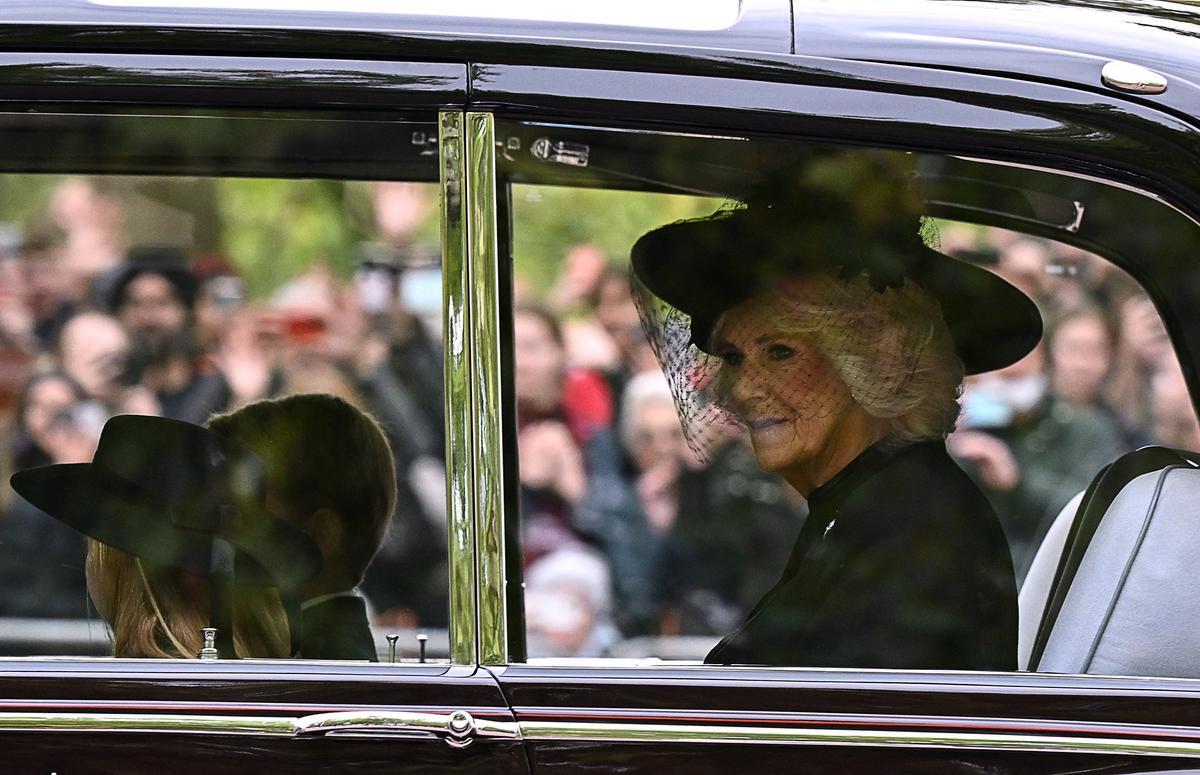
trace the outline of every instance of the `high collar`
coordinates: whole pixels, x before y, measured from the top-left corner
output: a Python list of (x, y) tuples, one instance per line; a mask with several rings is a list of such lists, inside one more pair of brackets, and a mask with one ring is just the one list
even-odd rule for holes
[(874, 443), (861, 452), (830, 479), (812, 491), (808, 499), (810, 512), (820, 512), (831, 507), (835, 509), (854, 491), (861, 482), (883, 468), (899, 454), (913, 445), (899, 443), (895, 438), (888, 436)]

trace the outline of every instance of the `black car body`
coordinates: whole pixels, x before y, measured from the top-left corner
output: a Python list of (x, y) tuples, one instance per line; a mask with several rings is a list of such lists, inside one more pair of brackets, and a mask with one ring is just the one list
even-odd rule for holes
[[(1200, 755), (1200, 687), (1192, 679), (1090, 675), (754, 668), (605, 660), (557, 664), (526, 661), (520, 621), (520, 567), (513, 541), (515, 445), (511, 402), (510, 288), (505, 183), (531, 179), (530, 161), (506, 161), (506, 148), (527, 148), (539, 139), (588, 145), (587, 127), (885, 146), (967, 160), (980, 160), (1114, 186), (1130, 193), (1126, 221), (1092, 233), (1055, 231), (1059, 238), (1122, 255), (1156, 302), (1193, 390), (1200, 342), (1196, 285), (1179, 281), (1190, 242), (1148, 255), (1138, 227), (1169, 216), (1138, 204), (1152, 199), (1190, 230), (1200, 217), (1200, 16), (1182, 3), (1115, 1), (1101, 3), (928, 0), (840, 3), (745, 0), (732, 27), (702, 30), (345, 12), (282, 12), (66, 1), (8, 3), (0, 12), (0, 108), (8, 117), (0, 164), (8, 171), (255, 175), (441, 178), (447, 200), (443, 224), (450, 592), (449, 664), (355, 664), (264, 661), (172, 662), (74, 657), (0, 659), (0, 744), (10, 772), (267, 772), (316, 771), (631, 772), (1136, 772), (1191, 771)], [(183, 158), (173, 143), (188, 122), (232, 116), (242, 123)], [(1111, 60), (1141, 65), (1166, 80), (1167, 89), (1110, 86), (1100, 73)], [(163, 145), (121, 126), (134, 115), (165, 126)], [(437, 138), (438, 166), (413, 152), (412, 131)], [(108, 142), (104, 153), (68, 140), (88, 127)], [(949, 199), (945, 213), (982, 215), (964, 199)], [(633, 152), (610, 166), (630, 174), (641, 164)], [(391, 122), (416, 122), (390, 143)], [(300, 118), (291, 130), (271, 118)]]

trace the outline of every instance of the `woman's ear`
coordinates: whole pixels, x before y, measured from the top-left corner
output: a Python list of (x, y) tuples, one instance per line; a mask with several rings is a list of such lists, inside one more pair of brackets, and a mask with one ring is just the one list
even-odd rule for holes
[(310, 536), (320, 549), (322, 557), (326, 564), (331, 557), (336, 557), (341, 554), (344, 530), (344, 523), (339, 514), (330, 508), (321, 508), (314, 512), (308, 521), (310, 528), (309, 532)]

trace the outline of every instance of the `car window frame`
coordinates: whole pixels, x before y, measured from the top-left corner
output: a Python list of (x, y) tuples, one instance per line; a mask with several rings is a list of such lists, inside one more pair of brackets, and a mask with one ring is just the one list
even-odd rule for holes
[[(472, 65), (471, 107), (505, 118), (568, 126), (791, 139), (881, 147), (955, 155), (1106, 182), (1161, 202), (1200, 224), (1200, 176), (1182, 168), (1172, 153), (1187, 153), (1185, 139), (1197, 137), (1197, 128), (1144, 99), (1132, 99), (1114, 92), (999, 75), (816, 57), (759, 55), (720, 75), (696, 73), (714, 65), (717, 55), (698, 53), (680, 56), (673, 70), (660, 64), (649, 72), (605, 70), (486, 62)], [(480, 594), (506, 601), (510, 615), (521, 612), (521, 596), (514, 409), (512, 405), (511, 310), (507, 305), (501, 318), (501, 383), (506, 402), (501, 444), (484, 453), (485, 465), (505, 467), (503, 515), (480, 517), (491, 530), (480, 539), (491, 546), (508, 544), (506, 576), (480, 580), (492, 587)], [(557, 665), (522, 662), (524, 634), (504, 620), (500, 631), (479, 633), (491, 645), (482, 650), (502, 657), (481, 663), (497, 670), (513, 667), (558, 670)], [(1163, 316), (1188, 383), (1196, 386), (1200, 326), (1194, 326), (1183, 350), (1173, 313)], [(472, 289), (511, 304), (511, 266), (506, 266), (494, 286)], [(500, 238), (509, 240), (512, 225), (499, 218)], [(1146, 288), (1162, 316), (1162, 301), (1155, 288)], [(708, 670), (746, 671), (754, 668), (707, 666)], [(814, 668), (777, 668), (812, 674)], [(660, 670), (649, 662), (635, 669)], [(502, 266), (503, 255), (491, 259)]]
[[(439, 137), (422, 139), (426, 149), (435, 144), (443, 268), (443, 321), (456, 320), (457, 326), (443, 325), (447, 457), (448, 561), (450, 568), (449, 661), (419, 665), (403, 663), (392, 666), (423, 675), (452, 674), (478, 664), (477, 592), (473, 583), (476, 561), (471, 463), (462, 438), (449, 435), (469, 422), (468, 409), (456, 399), (450, 384), (469, 384), (470, 327), (463, 324), (470, 283), (463, 269), (466, 244), (453, 239), (461, 234), (467, 203), (461, 125), (466, 100), (467, 66), (456, 62), (150, 54), (10, 52), (0, 55), (0, 111), (30, 111), (70, 117), (126, 116), (153, 122), (160, 115), (276, 117), (298, 119), (338, 117), (342, 120), (380, 121), (418, 114), (437, 124)], [(0, 673), (24, 673), (39, 666), (83, 674), (122, 672), (159, 674), (164, 670), (222, 672), (223, 667), (163, 660), (49, 656), (0, 656)], [(365, 665), (318, 661), (321, 672), (378, 675), (386, 663)], [(276, 675), (293, 660), (241, 660), (239, 672)], [(53, 164), (14, 161), (8, 169), (88, 174), (104, 168), (52, 169)], [(168, 164), (154, 174), (197, 174)]]

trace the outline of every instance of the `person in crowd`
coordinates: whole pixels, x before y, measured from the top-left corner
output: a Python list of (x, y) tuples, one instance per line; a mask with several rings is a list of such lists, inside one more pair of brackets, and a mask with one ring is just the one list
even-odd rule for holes
[(947, 669), (1014, 669), (1016, 651), (1016, 586), (1001, 524), (985, 496), (947, 454), (944, 440), (956, 422), (962, 374), (988, 371), (1020, 359), (1037, 341), (1042, 330), (1036, 307), (1025, 295), (997, 276), (929, 249), (920, 235), (915, 201), (897, 171), (866, 158), (868, 175), (839, 187), (803, 182), (800, 170), (751, 195), (747, 206), (722, 210), (710, 217), (663, 226), (641, 237), (631, 251), (635, 275), (666, 317), (650, 330), (699, 452), (704, 450), (701, 428), (745, 429), (760, 468), (777, 472), (808, 501), (810, 512), (780, 581), (706, 658), (709, 663)]
[(1176, 363), (1172, 362), (1165, 365), (1156, 372), (1151, 381), (1152, 427), (1152, 437), (1156, 443), (1165, 446), (1193, 451), (1200, 451), (1200, 428), (1185, 377)]
[(103, 404), (108, 414), (120, 413), (157, 414), (161, 411), (156, 397), (130, 377), (129, 367), (131, 346), (128, 334), (115, 318), (100, 312), (80, 312), (67, 320), (61, 328), (56, 344), (57, 362), (62, 373), (77, 384), (87, 397)]
[(573, 511), (572, 527), (600, 547), (611, 564), (617, 610), (616, 622), (625, 635), (658, 633), (665, 591), (660, 578), (666, 538), (672, 531), (679, 512), (681, 476), (688, 453), (670, 391), (658, 370), (637, 376), (629, 382), (622, 397), (620, 442), (626, 463), (625, 469), (609, 468), (591, 472), (585, 492)]
[(619, 457), (611, 429), (612, 413), (611, 397), (603, 378), (591, 370), (567, 367), (561, 330), (555, 317), (542, 307), (523, 306), (514, 311), (514, 390), (517, 410), (522, 510), (523, 548), (527, 564), (558, 547), (579, 539), (575, 512), (589, 492), (589, 476), (604, 476), (609, 483), (619, 479)]
[(69, 285), (69, 293), (76, 303), (85, 303), (96, 279), (115, 270), (125, 260), (127, 249), (125, 234), (126, 213), (117, 185), (100, 178), (84, 178), (72, 177), (61, 182), (52, 193), (48, 208), (49, 224), (61, 237), (57, 242), (56, 270)]
[(964, 394), (962, 428), (951, 437), (950, 448), (957, 459), (964, 462), (991, 499), (1005, 529), (1018, 579), (1022, 580), (1046, 531), (1059, 511), (1074, 495), (1087, 487), (1095, 473), (1126, 449), (1120, 429), (1114, 421), (1090, 407), (1064, 401), (1049, 389), (1044, 346), (1040, 345), (1018, 362), (970, 381)]
[[(0, 521), (0, 616), (51, 618), (86, 618), (87, 612), (84, 573), (86, 543), (78, 533), (57, 521), (17, 495)], [(17, 424), (12, 453), (14, 468), (21, 469), (43, 465), (84, 463), (92, 458), (106, 413), (102, 406), (90, 399), (74, 381), (58, 372), (37, 373), (26, 383), (18, 402)]]
[(1047, 334), (1051, 387), (1056, 396), (1068, 403), (1095, 408), (1102, 406), (1104, 384), (1113, 360), (1114, 350), (1114, 336), (1103, 313), (1095, 307), (1080, 307), (1059, 317)]
[(1126, 296), (1117, 302), (1118, 326), (1118, 347), (1107, 394), (1111, 406), (1121, 416), (1124, 426), (1145, 435), (1149, 434), (1152, 424), (1151, 392), (1147, 389), (1155, 373), (1173, 361), (1174, 357), (1170, 339), (1153, 303), (1143, 292), (1127, 292)]
[[(116, 657), (195, 657), (201, 646), (201, 629), (219, 615), (213, 607), (216, 573), (231, 573), (229, 637), (237, 656), (375, 660), (364, 600), (354, 591), (378, 547), (394, 505), (393, 463), (387, 442), (374, 419), (335, 396), (303, 394), (257, 402), (209, 420), (208, 429), (158, 418), (118, 417), (106, 424), (92, 463), (82, 466), (50, 466), (23, 470), (12, 477), (13, 488), (37, 507), (90, 536), (86, 586), (97, 609), (112, 627)], [(231, 569), (213, 569), (211, 541), (220, 538), (253, 563), (235, 558)], [(298, 600), (299, 615), (290, 614), (285, 598)], [(230, 514), (233, 518), (212, 520), (211, 514)]]
[(997, 262), (994, 271), (1044, 309), (1053, 304), (1050, 291), (1050, 279), (1046, 271), (1050, 258), (1050, 250), (1049, 243), (1038, 238), (1018, 236), (1013, 233), (1003, 233), (997, 252)]
[(571, 544), (560, 548), (534, 562), (525, 573), (525, 606), (529, 657), (603, 657), (621, 636), (612, 620), (611, 573), (604, 556), (581, 545)]
[[(654, 355), (642, 329), (639, 315), (631, 288), (628, 272), (617, 268), (608, 268), (600, 278), (591, 299), (594, 318), (615, 346), (618, 357), (614, 366), (606, 374), (613, 395), (621, 395), (627, 382), (643, 373), (659, 371)], [(617, 404), (618, 422), (623, 405)]]
[[(356, 386), (369, 410), (380, 419), (394, 451), (398, 489), (396, 514), (379, 554), (364, 583), (364, 590), (378, 610), (378, 621), (394, 626), (445, 626), (448, 614), (446, 591), (446, 521), (443, 386), (443, 368), (439, 332), (423, 313), (434, 308), (440, 320), (441, 302), (440, 285), (421, 282), (440, 272), (440, 256), (417, 236), (421, 225), (435, 212), (435, 200), (428, 185), (406, 183), (376, 183), (372, 202), (379, 240), (358, 245), (358, 269), (342, 310), (354, 322), (352, 363)], [(424, 288), (426, 297), (414, 298), (413, 290)]]
[(128, 379), (149, 389), (157, 398), (164, 416), (195, 423), (232, 405), (233, 397), (228, 381), (218, 372), (202, 372), (193, 327), (193, 309), (196, 291), (195, 279), (185, 264), (182, 254), (170, 249), (149, 247), (133, 251), (128, 262), (119, 268), (106, 284), (107, 307), (127, 331), (132, 345), (126, 366)]
[(1046, 337), (1050, 386), (1055, 397), (1066, 404), (1091, 410), (1105, 419), (1107, 425), (1112, 425), (1122, 436), (1124, 447), (1134, 449), (1147, 443), (1147, 437), (1133, 429), (1123, 427), (1120, 415), (1109, 405), (1105, 389), (1115, 358), (1116, 344), (1115, 335), (1106, 315), (1099, 307), (1083, 306), (1060, 315), (1049, 329)]

